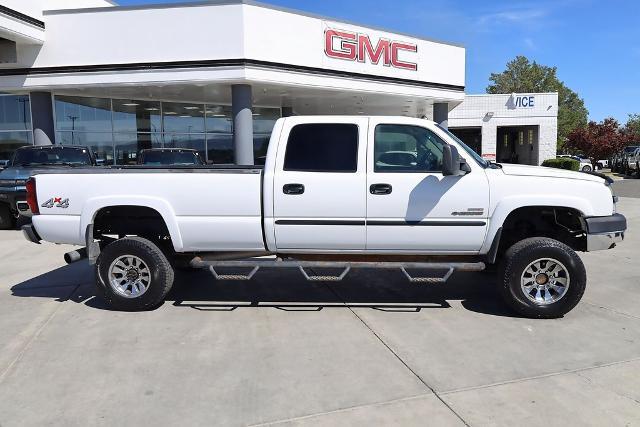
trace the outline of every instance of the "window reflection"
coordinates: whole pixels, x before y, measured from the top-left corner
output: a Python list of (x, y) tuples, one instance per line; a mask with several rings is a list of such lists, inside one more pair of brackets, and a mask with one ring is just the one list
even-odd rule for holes
[[(205, 158), (215, 163), (230, 164), (234, 163), (232, 110), (230, 106), (207, 104), (136, 100), (130, 99), (106, 99), (55, 95), (55, 110), (58, 142), (62, 144), (87, 145), (99, 153), (98, 158), (103, 158), (105, 164), (134, 164), (137, 160), (137, 152), (142, 149), (168, 147), (196, 149)], [(271, 132), (276, 121), (280, 116), (280, 108), (254, 107), (254, 156), (257, 164), (263, 164), (265, 159)]]
[(115, 146), (115, 157), (117, 165), (131, 165), (136, 164), (138, 152), (143, 149), (158, 148), (162, 147), (162, 134), (152, 134), (138, 133), (136, 134), (114, 134)]
[(12, 156), (14, 151), (19, 147), (32, 144), (32, 136), (31, 132), (17, 132), (0, 132), (0, 161), (10, 160)]
[(161, 132), (161, 127), (160, 102), (149, 101), (127, 100), (113, 99), (113, 128), (114, 132)]
[(226, 106), (206, 105), (206, 129), (208, 132), (233, 133), (232, 111), (230, 106)]
[(111, 117), (111, 103), (109, 99), (65, 96), (57, 95), (55, 98), (55, 109), (57, 130), (84, 131), (91, 131), (93, 132), (102, 131), (112, 132)]
[(232, 134), (207, 134), (207, 155), (208, 160), (216, 164), (233, 164), (234, 160), (233, 139)]
[(111, 133), (89, 132), (58, 132), (56, 138), (58, 143), (64, 145), (68, 145), (85, 146), (92, 150), (95, 156), (98, 165), (113, 165), (113, 136)]
[(204, 122), (205, 109), (204, 104), (187, 104), (162, 102), (163, 128), (164, 132), (186, 133), (199, 132), (204, 132), (205, 120)]
[(6, 130), (10, 131), (31, 130), (30, 100), (28, 95), (4, 95), (0, 97), (0, 131)]
[(188, 148), (197, 150), (204, 160), (206, 157), (206, 153), (205, 134), (164, 134), (164, 147), (171, 148)]

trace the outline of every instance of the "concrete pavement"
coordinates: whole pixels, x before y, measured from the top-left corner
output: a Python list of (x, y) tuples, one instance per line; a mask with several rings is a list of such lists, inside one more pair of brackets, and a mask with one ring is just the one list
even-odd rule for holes
[(626, 425), (640, 425), (640, 265), (639, 260), (640, 198), (622, 198), (618, 208), (630, 220), (627, 238), (616, 250), (581, 254), (589, 272), (589, 284), (582, 303), (562, 320), (533, 320), (516, 318), (500, 303), (489, 274), (459, 274), (446, 286), (425, 287), (408, 284), (399, 272), (351, 273), (343, 284), (306, 283), (296, 272), (263, 271), (250, 283), (216, 282), (205, 272), (179, 273), (176, 286), (165, 305), (149, 313), (112, 313), (94, 296), (92, 271), (85, 262), (63, 267), (62, 254), (70, 248), (46, 244), (39, 246), (24, 241), (18, 232), (0, 232), (0, 423), (1, 427), (40, 425), (252, 425), (267, 424), (312, 425)]

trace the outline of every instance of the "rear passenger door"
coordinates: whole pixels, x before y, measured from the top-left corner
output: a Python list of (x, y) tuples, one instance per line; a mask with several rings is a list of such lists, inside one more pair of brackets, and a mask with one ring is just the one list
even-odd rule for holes
[(283, 127), (280, 141), (288, 141), (279, 144), (274, 179), (274, 225), (277, 250), (298, 250), (310, 252), (317, 250), (346, 250), (361, 251), (365, 250), (366, 229), (365, 225), (366, 207), (366, 142), (368, 126), (368, 119), (351, 118), (313, 119), (307, 117), (303, 120), (288, 118)]

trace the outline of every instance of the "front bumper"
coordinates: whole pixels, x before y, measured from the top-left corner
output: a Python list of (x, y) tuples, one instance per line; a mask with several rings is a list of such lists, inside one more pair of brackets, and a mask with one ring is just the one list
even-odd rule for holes
[(15, 214), (19, 213), (26, 216), (30, 216), (31, 213), (26, 202), (26, 191), (16, 191), (14, 186), (10, 188), (3, 188), (0, 192), (0, 202), (4, 202), (9, 204), (11, 211)]
[(614, 248), (616, 244), (624, 240), (624, 234), (627, 228), (626, 218), (620, 214), (615, 214), (610, 216), (585, 218), (585, 222), (587, 231), (587, 252), (610, 249)]

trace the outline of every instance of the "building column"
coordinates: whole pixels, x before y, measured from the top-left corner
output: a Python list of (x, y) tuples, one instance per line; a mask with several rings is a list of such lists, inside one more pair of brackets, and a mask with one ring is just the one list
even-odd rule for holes
[(234, 132), (233, 136), (234, 146), (234, 160), (237, 165), (254, 165), (253, 132), (252, 94), (252, 89), (250, 85), (232, 85), (232, 109)]
[(282, 107), (281, 108), (281, 117), (290, 117), (294, 115), (293, 108), (289, 106), (284, 106)]
[(448, 112), (449, 112), (447, 103), (434, 103), (433, 108), (433, 112), (434, 122), (439, 123), (443, 128), (448, 128)]
[(55, 141), (55, 133), (52, 100), (52, 94), (49, 92), (31, 92), (30, 96), (32, 123), (34, 138), (34, 142), (35, 146), (50, 145)]

